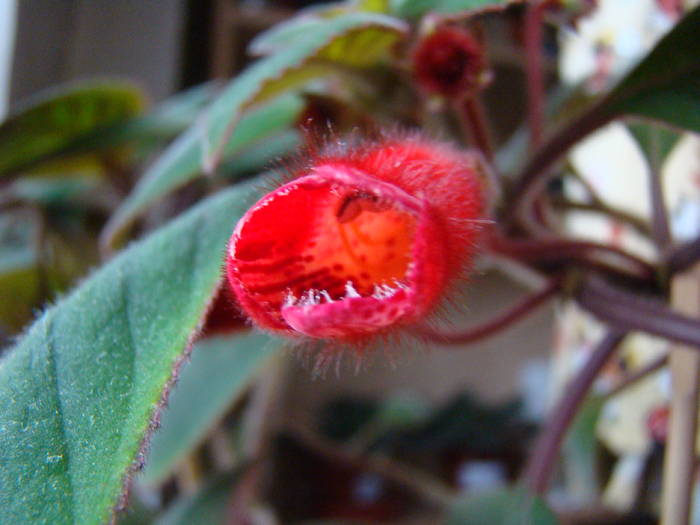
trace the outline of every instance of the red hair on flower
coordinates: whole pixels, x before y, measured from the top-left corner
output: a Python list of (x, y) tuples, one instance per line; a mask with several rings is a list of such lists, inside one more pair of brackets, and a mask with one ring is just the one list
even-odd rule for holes
[(226, 268), (229, 284), (244, 312), (262, 329), (285, 335), (353, 343), (422, 321), (444, 297), (451, 283), (458, 277), (473, 254), (483, 206), (480, 156), (414, 136), (402, 136), (348, 146), (316, 155), (285, 184), (264, 196), (239, 220), (229, 243)]

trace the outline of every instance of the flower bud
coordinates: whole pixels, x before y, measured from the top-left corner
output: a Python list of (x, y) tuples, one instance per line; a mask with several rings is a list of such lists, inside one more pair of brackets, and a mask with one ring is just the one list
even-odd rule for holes
[(414, 51), (413, 56), (413, 68), (417, 83), (426, 93), (441, 95), (448, 98), (456, 98), (473, 94), (482, 88), (486, 83), (487, 79), (486, 62), (483, 49), (479, 42), (467, 31), (457, 27), (444, 26), (438, 28), (431, 34), (421, 40)]

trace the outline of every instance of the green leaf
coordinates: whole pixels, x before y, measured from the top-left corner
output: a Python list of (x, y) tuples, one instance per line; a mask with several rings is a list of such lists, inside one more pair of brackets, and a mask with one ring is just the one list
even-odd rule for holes
[(13, 182), (8, 189), (8, 194), (19, 200), (34, 203), (46, 208), (61, 206), (75, 206), (76, 201), (83, 197), (89, 192), (97, 189), (100, 181), (89, 175), (66, 175), (59, 178), (55, 177), (41, 177), (41, 176), (21, 178)]
[(400, 427), (412, 426), (427, 419), (430, 411), (427, 403), (423, 400), (413, 396), (402, 394), (395, 394), (382, 401), (373, 419), (373, 423), (377, 424), (385, 429)]
[[(294, 44), (256, 62), (232, 81), (193, 127), (178, 138), (148, 171), (133, 193), (110, 222), (105, 237), (110, 243), (131, 223), (146, 206), (167, 192), (195, 178), (197, 174), (210, 169), (209, 164), (221, 153), (223, 158), (227, 152), (239, 148), (241, 143), (235, 143), (236, 135), (247, 136), (252, 133), (244, 128), (253, 125), (246, 118), (266, 123), (276, 112), (270, 109), (275, 102), (241, 119), (242, 112), (251, 107), (274, 98), (330, 71), (329, 65), (335, 62), (347, 66), (367, 65), (385, 55), (407, 30), (403, 22), (383, 15), (368, 13), (349, 13), (329, 20)], [(267, 109), (272, 114), (268, 117), (253, 116)], [(281, 129), (267, 124), (267, 134)], [(229, 139), (228, 131), (232, 126), (233, 134)]]
[(244, 174), (254, 174), (259, 173), (281, 158), (286, 156), (299, 149), (302, 145), (301, 133), (293, 129), (288, 129), (264, 139), (237, 154), (221, 166), (220, 171), (227, 176), (235, 178)]
[(519, 487), (513, 487), (468, 497), (461, 500), (452, 507), (446, 525), (558, 525), (558, 520), (546, 505), (543, 500)]
[(415, 18), (420, 17), (430, 12), (446, 14), (456, 13), (464, 11), (469, 11), (495, 7), (504, 7), (511, 3), (515, 3), (521, 0), (390, 0), (390, 11), (391, 13), (404, 18)]
[(586, 502), (594, 502), (599, 495), (598, 484), (598, 474), (596, 468), (598, 456), (598, 443), (596, 435), (596, 427), (604, 401), (601, 397), (591, 396), (584, 404), (579, 411), (568, 433), (563, 447), (564, 467), (568, 489), (569, 493)]
[(184, 129), (189, 127), (204, 105), (212, 99), (216, 91), (216, 85), (210, 82), (186, 90), (160, 103), (148, 113), (116, 124), (107, 128), (100, 128), (75, 140), (58, 153), (62, 155), (69, 155), (111, 149), (128, 143), (136, 145), (141, 148), (145, 145), (151, 145), (173, 137)]
[(383, 13), (389, 13), (390, 9), (390, 0), (354, 0), (351, 4), (355, 9), (368, 12)]
[[(350, 2), (331, 3), (308, 7), (300, 11), (298, 15), (275, 25), (267, 30), (260, 33), (252, 40), (248, 47), (249, 54), (256, 56), (265, 56), (282, 50), (307, 38), (309, 34), (318, 30), (331, 19), (347, 14), (360, 12), (382, 14), (389, 12), (389, 0), (355, 0)], [(378, 18), (382, 22), (387, 22), (391, 19), (386, 17)]]
[(151, 525), (158, 515), (157, 510), (144, 503), (138, 490), (132, 490), (130, 494), (128, 507), (120, 510), (116, 517), (115, 523), (109, 525)]
[(141, 91), (132, 84), (124, 82), (91, 81), (74, 85), (64, 86), (49, 91), (29, 101), (0, 126), (0, 175), (18, 171), (58, 153), (77, 139), (93, 132), (98, 129), (105, 129), (119, 122), (123, 122), (140, 113), (145, 105)]
[(67, 297), (46, 311), (0, 363), (0, 508), (7, 523), (98, 524), (108, 520), (132, 468), (140, 462), (140, 450), (163, 395), (219, 281), (225, 244), (251, 193), (239, 188), (221, 193), (205, 201), (143, 241), (134, 244), (94, 274)]
[(318, 13), (313, 13), (294, 17), (284, 21), (257, 35), (250, 43), (248, 47), (248, 52), (254, 56), (265, 56), (283, 49), (288, 46), (306, 38), (310, 31), (314, 31), (322, 24), (326, 22), (325, 18), (321, 17)]
[(256, 62), (234, 80), (215, 103), (211, 113), (223, 111), (226, 116), (223, 123), (211, 123), (210, 132), (211, 141), (214, 145), (223, 134), (225, 128), (240, 110), (303, 84), (330, 71), (329, 65), (334, 64), (346, 66), (367, 66), (386, 56), (391, 49), (407, 32), (408, 28), (402, 21), (385, 15), (365, 12), (350, 12), (329, 18), (323, 18), (313, 31), (305, 31), (303, 37), (295, 38), (281, 49), (275, 48), (275, 53)]
[(655, 169), (659, 169), (664, 160), (678, 142), (680, 135), (678, 131), (657, 125), (646, 123), (631, 123), (627, 126), (635, 138), (646, 157)]
[[(109, 235), (116, 234), (126, 227), (155, 201), (178, 188), (202, 175), (203, 145), (199, 127), (194, 127), (178, 138), (166, 152), (148, 169), (127, 199), (123, 203), (111, 219), (107, 228)], [(224, 158), (228, 158), (244, 148), (252, 145), (264, 138), (289, 127), (297, 118), (303, 107), (303, 103), (300, 97), (290, 94), (273, 101), (244, 115), (234, 130), (224, 150)]]
[(154, 525), (223, 525), (225, 522), (227, 506), (231, 497), (234, 485), (241, 474), (240, 470), (217, 477), (207, 484), (198, 492), (192, 496), (181, 500), (174, 504), (165, 514), (155, 521)]
[(625, 114), (653, 118), (681, 128), (700, 131), (700, 39), (698, 35), (700, 28), (700, 7), (696, 7), (679, 22), (633, 70), (621, 81), (605, 99), (603, 110), (618, 115)]
[(40, 291), (40, 276), (38, 266), (39, 258), (36, 239), (39, 234), (39, 224), (33, 215), (25, 210), (18, 210), (14, 212), (7, 212), (0, 215), (0, 327), (10, 333), (15, 333), (32, 318), (32, 310), (39, 299)]
[(216, 425), (253, 377), (279, 348), (281, 342), (260, 334), (250, 334), (246, 336), (210, 338), (200, 342), (193, 349), (191, 362), (183, 370), (177, 384), (170, 397), (168, 406), (162, 413), (161, 426), (153, 436), (145, 467), (140, 478), (145, 484), (154, 485), (164, 480), (176, 466), (178, 462), (200, 443), (208, 431)]

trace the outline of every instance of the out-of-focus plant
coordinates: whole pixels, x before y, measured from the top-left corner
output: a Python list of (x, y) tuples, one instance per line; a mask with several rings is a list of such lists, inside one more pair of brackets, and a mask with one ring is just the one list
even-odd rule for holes
[[(565, 487), (596, 501), (607, 479), (592, 466), (602, 450), (594, 435), (606, 398), (613, 398), (667, 364), (666, 346), (650, 361), (615, 375), (607, 391), (591, 393), (595, 380), (607, 375), (617, 349), (643, 333), (673, 344), (670, 408), (661, 405), (649, 427), (656, 447), (666, 447), (662, 513), (668, 524), (687, 524), (694, 476), (700, 331), (698, 293), (700, 248), (691, 205), (669, 208), (662, 171), (680, 132), (700, 133), (700, 10), (659, 2), (667, 16), (659, 42), (635, 65), (625, 53), (624, 38), (596, 42), (610, 16), (609, 2), (538, 0), (350, 0), (306, 10), (256, 37), (249, 50), (259, 58), (227, 84), (198, 86), (148, 110), (143, 93), (128, 83), (105, 80), (68, 86), (21, 105), (0, 127), (0, 328), (8, 347), (0, 362), (0, 503), (2, 523), (271, 523), (285, 512), (284, 491), (275, 490), (274, 472), (323, 479), (323, 485), (295, 520), (328, 519), (375, 522), (399, 520), (409, 501), (449, 523), (557, 523), (565, 508), (549, 509), (546, 497), (563, 456)], [(276, 333), (298, 332), (331, 343), (322, 352), (343, 353), (348, 336), (395, 324), (423, 344), (466, 345), (498, 333), (556, 296), (598, 318), (600, 338), (589, 346), (584, 364), (568, 377), (548, 420), (530, 446), (531, 427), (514, 406), (486, 409), (466, 396), (433, 413), (417, 400), (351, 403), (349, 416), (336, 406), (319, 430), (292, 424), (281, 430), (273, 417), (285, 369), (284, 340), (251, 330), (247, 314), (259, 321), (274, 300)], [(541, 287), (484, 323), (448, 332), (424, 319), (442, 296), (441, 284), (464, 262), (460, 241), (507, 272), (537, 274)], [(344, 277), (342, 264), (309, 268), (337, 281), (292, 290), (297, 269), (282, 256), (321, 214), (328, 230), (305, 237), (304, 264), (338, 244), (333, 221), (352, 229), (362, 250), (377, 244), (404, 247), (403, 259), (362, 273), (364, 261), (346, 246), (355, 273)], [(610, 199), (609, 187), (635, 192), (644, 181), (632, 180), (610, 151), (596, 159), (619, 184), (591, 182), (585, 138), (612, 122), (634, 135), (648, 165), (648, 215)], [(497, 77), (504, 46), (518, 59), (526, 80), (527, 111), (507, 142), (492, 129), (499, 106), (483, 96)], [(297, 178), (253, 209), (283, 202), (276, 216), (265, 217), (244, 246), (230, 240), (235, 225), (275, 178), (269, 174), (279, 159)], [(560, 30), (563, 80), (584, 82), (565, 91), (551, 82), (545, 36)], [(476, 212), (474, 186), (451, 183), (464, 159), (473, 159), (483, 192), (484, 213)], [(506, 487), (480, 494), (469, 480), (475, 470)], [(659, 498), (641, 489), (636, 500), (648, 511), (658, 511)], [(590, 234), (602, 223), (624, 233), (626, 241)], [(291, 208), (283, 208), (295, 182), (304, 186)], [(431, 270), (418, 279), (402, 281), (419, 263)], [(268, 283), (266, 274), (288, 270), (288, 281)], [(324, 160), (322, 165), (299, 161), (299, 150)], [(245, 267), (257, 275), (251, 283), (237, 278)], [(406, 189), (414, 175), (431, 187)], [(504, 41), (496, 42), (490, 31), (500, 23)], [(575, 214), (585, 212), (596, 218), (581, 224)], [(353, 278), (375, 279), (361, 290)], [(361, 349), (395, 344), (378, 339)], [(227, 255), (230, 283), (221, 273)], [(332, 425), (355, 420), (344, 430)]]

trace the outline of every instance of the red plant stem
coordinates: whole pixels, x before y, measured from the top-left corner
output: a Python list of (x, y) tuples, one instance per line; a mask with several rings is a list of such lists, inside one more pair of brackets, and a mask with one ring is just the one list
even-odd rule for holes
[(538, 438), (534, 450), (524, 471), (524, 483), (536, 494), (543, 495), (546, 491), (556, 465), (563, 442), (567, 431), (598, 374), (613, 355), (616, 348), (625, 336), (624, 332), (611, 330), (598, 344), (591, 354), (583, 369), (570, 383)]
[(530, 144), (533, 151), (541, 145), (543, 130), (544, 94), (544, 83), (542, 67), (542, 36), (543, 30), (542, 21), (544, 9), (544, 4), (541, 0), (530, 3), (526, 8), (525, 21), (525, 32), (524, 39), (528, 103), (528, 117), (530, 129)]
[(668, 364), (668, 354), (663, 354), (650, 362), (622, 379), (614, 386), (610, 390), (604, 394), (604, 397), (609, 398), (615, 396), (649, 375), (659, 370)]
[(457, 104), (457, 111), (460, 117), (460, 121), (465, 133), (469, 139), (484, 155), (491, 164), (493, 160), (493, 148), (488, 127), (485, 116), (483, 105), (478, 95), (463, 97)]
[(666, 260), (668, 268), (671, 274), (683, 271), (693, 265), (696, 261), (700, 260), (700, 236), (694, 240), (681, 245), (673, 249), (669, 254)]
[(581, 286), (576, 295), (577, 302), (584, 308), (603, 321), (620, 329), (629, 331), (636, 330), (668, 339), (700, 350), (700, 320), (675, 312), (665, 304), (659, 301), (641, 297), (613, 286), (599, 278), (589, 278)]
[(562, 198), (554, 198), (551, 203), (555, 209), (566, 210), (574, 210), (591, 211), (607, 215), (617, 220), (625, 223), (641, 234), (647, 236), (651, 235), (650, 228), (646, 221), (639, 218), (639, 217), (616, 208), (610, 207), (602, 203), (597, 202), (587, 203), (572, 201)]
[(554, 135), (537, 151), (516, 178), (517, 182), (513, 191), (514, 200), (513, 211), (517, 220), (531, 206), (537, 195), (545, 186), (553, 166), (566, 152), (572, 146), (588, 134), (611, 121), (616, 115), (607, 108), (608, 101), (603, 99), (590, 109), (575, 119)]
[[(651, 281), (655, 274), (655, 268), (648, 263), (616, 247), (585, 241), (573, 241), (559, 238), (531, 240), (512, 240), (496, 234), (489, 237), (489, 247), (492, 251), (524, 261), (529, 261), (538, 263), (551, 262), (578, 262), (608, 269), (620, 273), (620, 267), (626, 267), (633, 271), (636, 277)], [(602, 260), (595, 255), (608, 258), (608, 260)]]
[(530, 295), (494, 318), (482, 324), (472, 327), (461, 333), (443, 333), (429, 327), (420, 326), (415, 333), (424, 339), (447, 345), (470, 344), (488, 337), (496, 333), (522, 318), (543, 304), (560, 290), (562, 283), (562, 279), (558, 277), (550, 280), (542, 290)]

